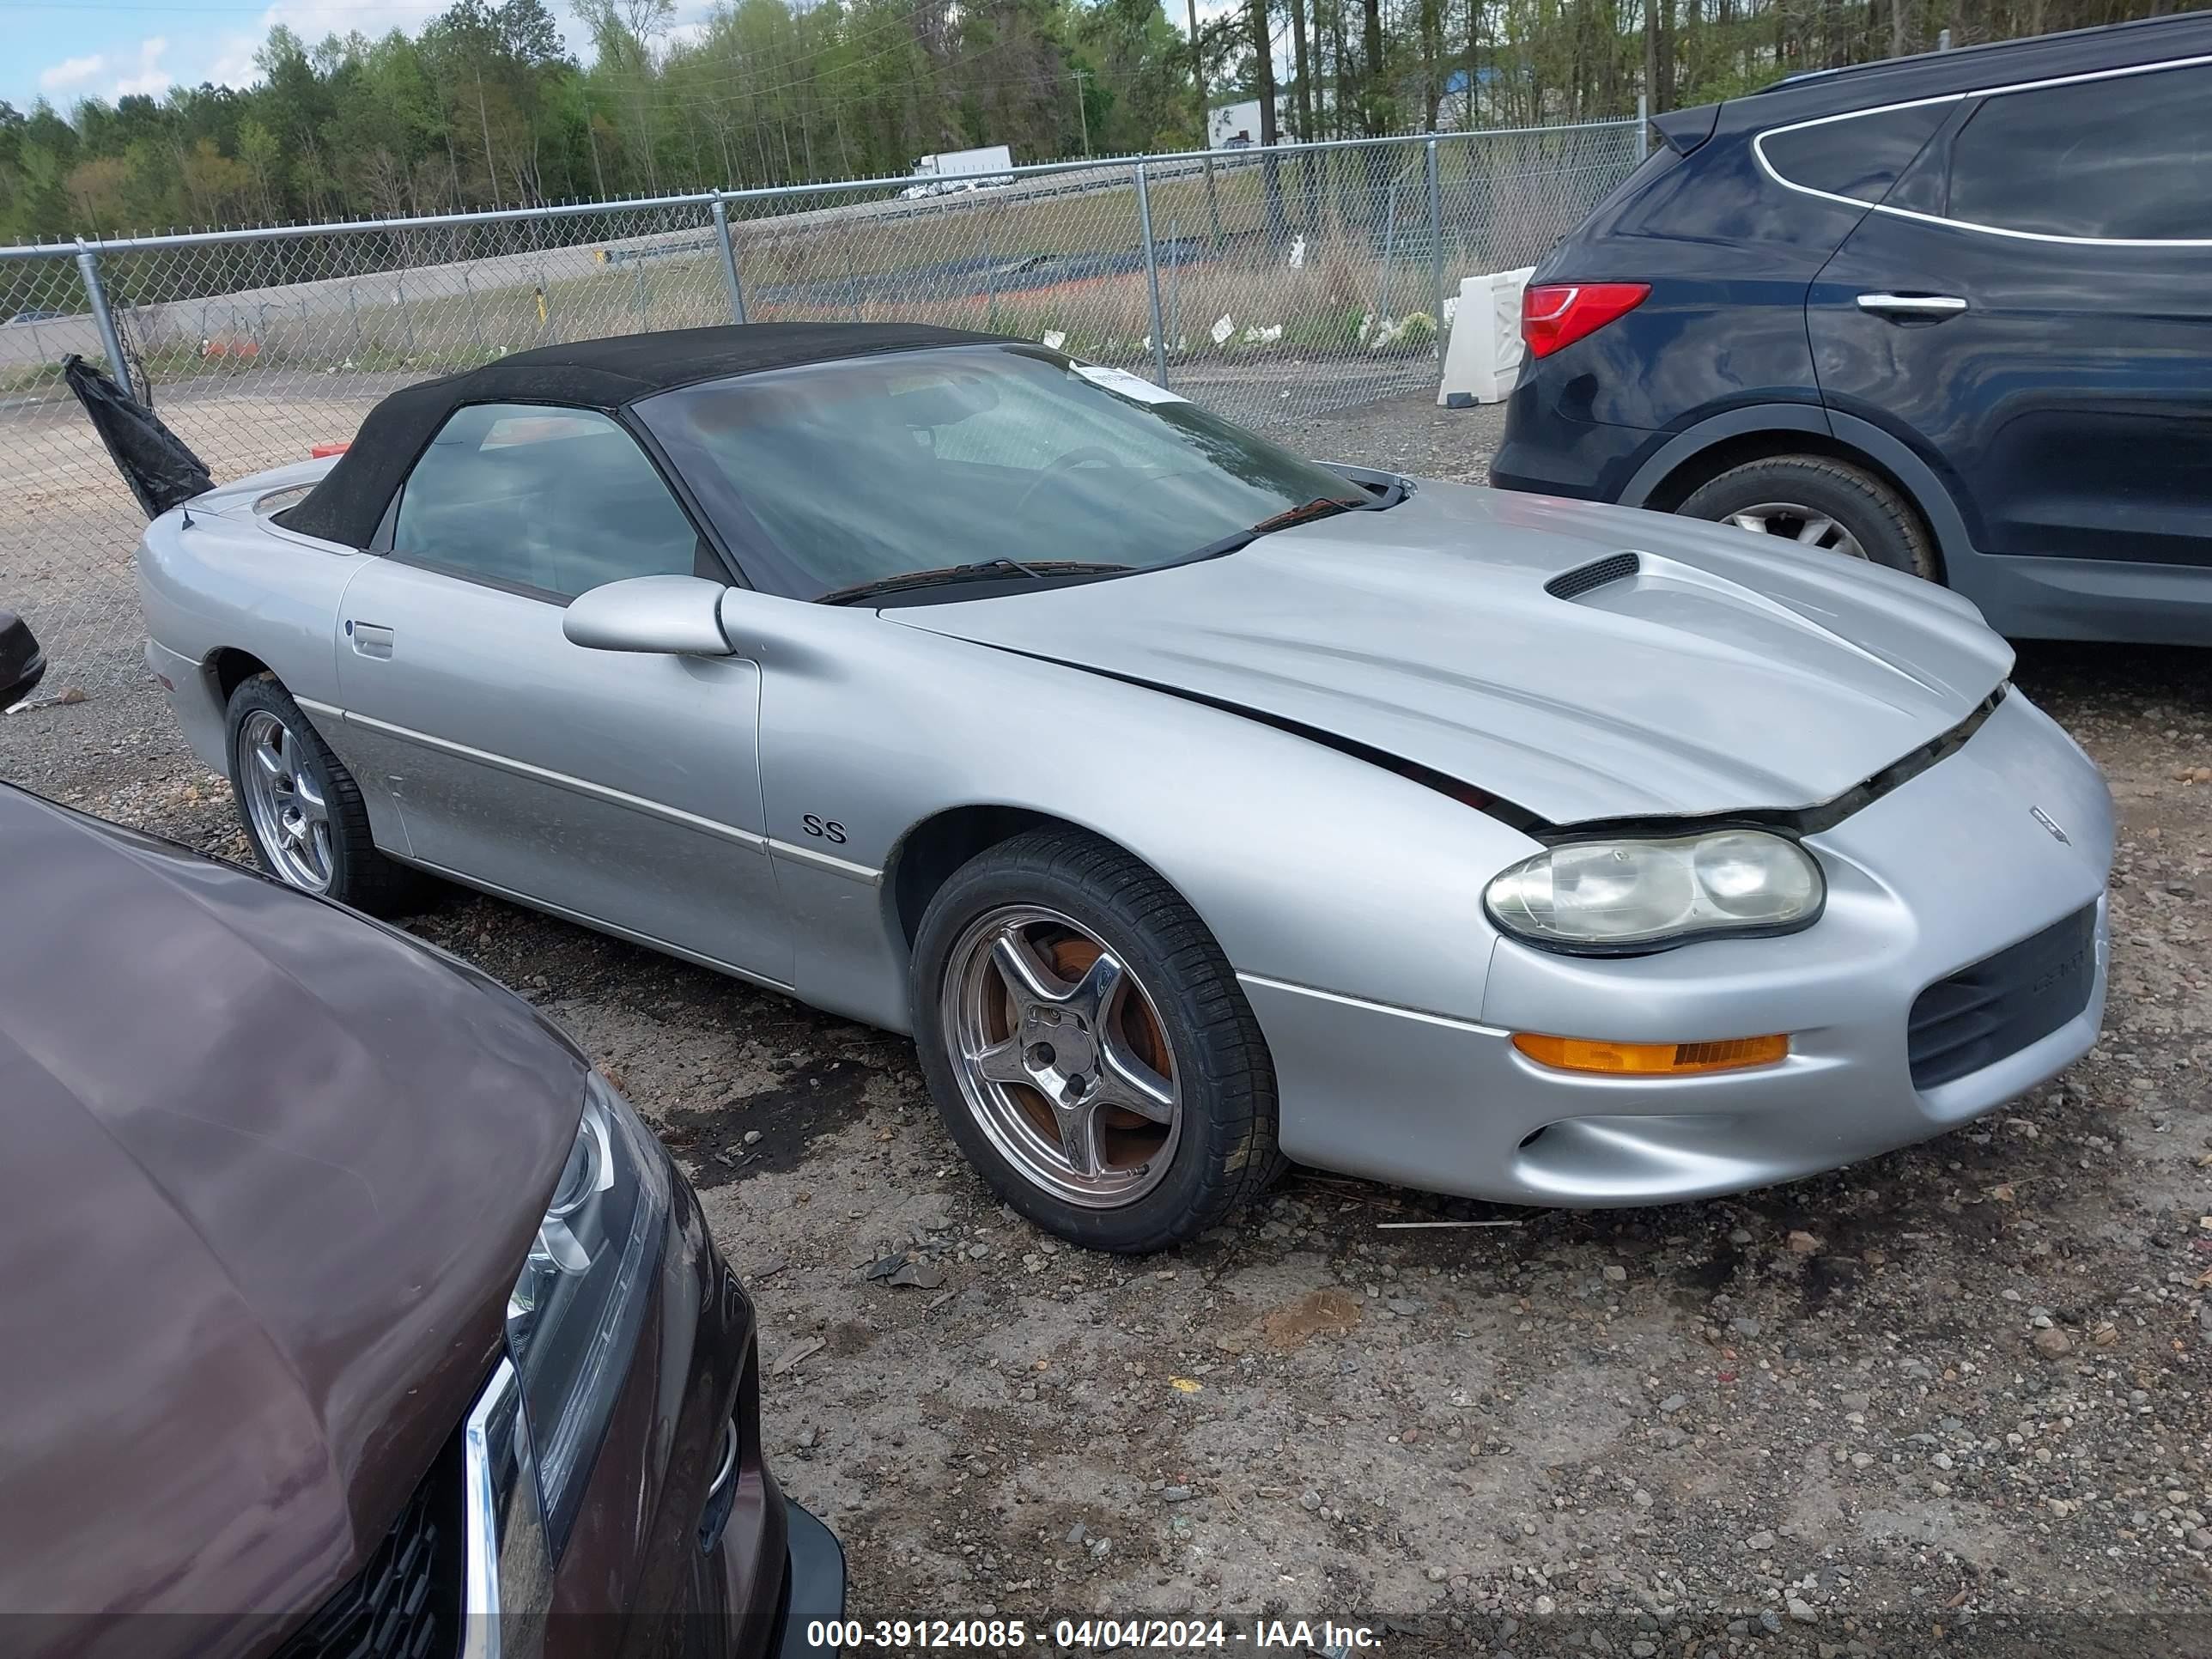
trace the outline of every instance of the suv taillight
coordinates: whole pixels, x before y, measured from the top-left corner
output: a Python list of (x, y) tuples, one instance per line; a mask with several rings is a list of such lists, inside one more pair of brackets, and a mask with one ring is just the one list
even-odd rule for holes
[(1601, 283), (1531, 284), (1525, 289), (1521, 317), (1521, 335), (1529, 356), (1540, 359), (1612, 322), (1642, 302), (1651, 290), (1647, 283)]

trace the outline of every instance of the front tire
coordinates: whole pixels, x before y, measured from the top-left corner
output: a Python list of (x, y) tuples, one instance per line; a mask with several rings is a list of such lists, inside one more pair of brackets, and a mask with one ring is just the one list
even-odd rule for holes
[(1930, 536), (1913, 505), (1889, 484), (1864, 469), (1823, 456), (1798, 453), (1756, 460), (1729, 469), (1693, 491), (1676, 510), (1680, 514), (1857, 557), (1930, 580), (1941, 580), (1940, 564)]
[(415, 886), (409, 872), (385, 858), (374, 847), (360, 789), (280, 682), (266, 672), (242, 682), (231, 696), (226, 712), (226, 750), (237, 811), (261, 868), (286, 884), (378, 915), (402, 909)]
[(933, 899), (919, 931), (909, 977), (913, 1024), (925, 1074), (946, 1127), (969, 1160), (1003, 1200), (1046, 1230), (1089, 1249), (1139, 1255), (1188, 1241), (1224, 1219), (1279, 1173), (1274, 1075), (1258, 1024), (1219, 946), (1174, 889), (1131, 854), (1081, 830), (1055, 829), (1030, 831), (988, 849), (956, 872)]

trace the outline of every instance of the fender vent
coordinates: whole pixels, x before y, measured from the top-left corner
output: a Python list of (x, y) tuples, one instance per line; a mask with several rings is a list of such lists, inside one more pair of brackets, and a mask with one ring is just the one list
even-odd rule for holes
[(1640, 568), (1638, 556), (1633, 552), (1622, 552), (1559, 574), (1545, 583), (1545, 592), (1559, 599), (1572, 599), (1603, 586), (1636, 575)]

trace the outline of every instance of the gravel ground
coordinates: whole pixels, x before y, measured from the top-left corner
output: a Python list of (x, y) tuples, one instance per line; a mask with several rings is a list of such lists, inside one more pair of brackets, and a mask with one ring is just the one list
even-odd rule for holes
[[(1838, 1174), (1730, 1200), (1607, 1214), (1508, 1211), (1298, 1171), (1260, 1207), (1177, 1255), (1133, 1264), (1060, 1248), (990, 1200), (938, 1126), (905, 1042), (488, 898), (446, 891), (412, 925), (544, 1005), (623, 1081), (687, 1165), (763, 1316), (768, 1448), (785, 1483), (844, 1536), (855, 1617), (1228, 1616), (1388, 1623), (1387, 1651), (1425, 1654), (2212, 1653), (2212, 675), (2191, 653), (2030, 646), (2014, 676), (2106, 769), (2121, 811), (2108, 1024), (2100, 1047), (2063, 1079), (1966, 1130)], [(0, 775), (232, 858), (244, 856), (222, 782), (197, 768), (155, 697), (136, 686), (0, 720)], [(1404, 398), (1285, 426), (1281, 435), (1314, 454), (1468, 480), (1480, 477), (1498, 420)], [(866, 1270), (898, 1254), (927, 1284), (896, 1286)], [(1387, 1231), (1411, 1219), (1486, 1220), (1480, 1229)]]

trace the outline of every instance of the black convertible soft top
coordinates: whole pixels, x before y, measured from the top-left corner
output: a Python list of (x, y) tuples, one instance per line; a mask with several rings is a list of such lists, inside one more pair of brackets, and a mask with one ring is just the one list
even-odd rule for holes
[(368, 546), (393, 496), (430, 441), (457, 408), (488, 403), (539, 404), (613, 411), (664, 390), (727, 377), (865, 355), (951, 345), (1004, 343), (1004, 337), (913, 324), (771, 323), (727, 325), (617, 337), (531, 349), (466, 372), (401, 388), (378, 403), (331, 471), (296, 505), (275, 516), (288, 529), (360, 549)]

